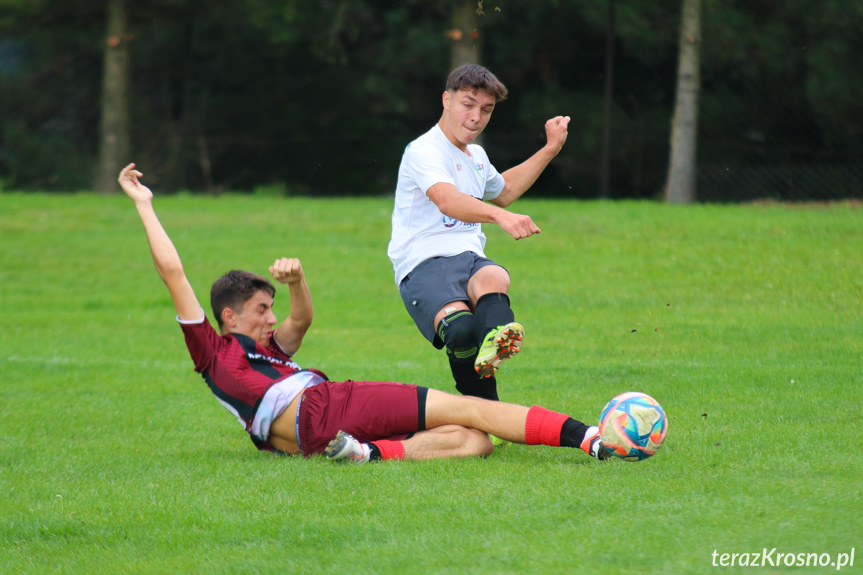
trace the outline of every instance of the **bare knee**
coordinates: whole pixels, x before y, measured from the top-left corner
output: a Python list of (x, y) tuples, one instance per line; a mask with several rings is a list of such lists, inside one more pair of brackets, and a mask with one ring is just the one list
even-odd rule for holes
[(474, 304), (483, 295), (487, 293), (508, 293), (510, 286), (510, 277), (508, 273), (504, 268), (494, 265), (490, 265), (484, 267), (471, 277), (468, 284), (468, 294)]
[(477, 429), (467, 428), (462, 428), (459, 432), (461, 434), (466, 456), (476, 456), (487, 457), (492, 454), (494, 447), (490, 437), (487, 433)]

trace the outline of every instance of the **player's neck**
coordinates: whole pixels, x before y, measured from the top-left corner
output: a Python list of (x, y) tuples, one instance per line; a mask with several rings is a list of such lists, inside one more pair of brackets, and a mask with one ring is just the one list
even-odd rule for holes
[(461, 151), (467, 155), (469, 155), (467, 151), (467, 145), (459, 141), (452, 132), (448, 128), (445, 119), (445, 112), (438, 123), (439, 127), (448, 140)]

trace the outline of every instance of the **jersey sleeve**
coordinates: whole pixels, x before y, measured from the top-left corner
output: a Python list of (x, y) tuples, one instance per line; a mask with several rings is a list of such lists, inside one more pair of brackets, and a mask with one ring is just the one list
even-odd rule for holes
[(277, 330), (272, 330), (269, 334), (269, 347), (272, 351), (282, 355), (284, 359), (291, 359), (293, 355), (286, 352), (278, 341), (275, 335)]
[(405, 176), (412, 179), (423, 194), (427, 193), (428, 189), (438, 183), (446, 183), (455, 185), (455, 180), (448, 167), (447, 161), (438, 148), (423, 141), (415, 141), (405, 150), (404, 159)]
[(483, 160), (485, 187), (484, 186), (483, 200), (487, 201), (492, 200), (498, 197), (505, 186), (505, 181), (503, 177), (490, 162), (484, 150), (485, 149), (479, 148), (483, 156)]
[(184, 321), (177, 318), (183, 332), (187, 348), (194, 363), (196, 372), (200, 373), (209, 369), (211, 363), (216, 356), (219, 347), (222, 343), (221, 338), (208, 321), (202, 309), (202, 318), (197, 321)]

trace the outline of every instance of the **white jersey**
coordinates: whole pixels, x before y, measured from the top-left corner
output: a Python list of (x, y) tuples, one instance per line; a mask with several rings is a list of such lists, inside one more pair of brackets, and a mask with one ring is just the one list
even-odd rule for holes
[(437, 124), (433, 128), (407, 146), (404, 152), (399, 170), (392, 221), (392, 234), (387, 253), (393, 263), (396, 285), (420, 263), (432, 257), (451, 256), (471, 250), (484, 258), (485, 237), (479, 223), (465, 223), (445, 216), (426, 195), (429, 188), (438, 183), (452, 183), (460, 192), (482, 200), (492, 200), (500, 194), (505, 184), (504, 179), (491, 164), (483, 148), (473, 144), (467, 145), (467, 154), (451, 143)]

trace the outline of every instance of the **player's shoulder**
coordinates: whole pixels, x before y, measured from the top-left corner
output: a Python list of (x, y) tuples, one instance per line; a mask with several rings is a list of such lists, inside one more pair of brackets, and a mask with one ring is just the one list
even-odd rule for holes
[(438, 149), (441, 145), (440, 139), (438, 136), (439, 129), (435, 125), (432, 129), (421, 135), (406, 146), (406, 153), (424, 152), (433, 149)]
[(427, 139), (417, 139), (406, 149), (403, 158), (403, 168), (412, 169), (425, 169), (432, 166), (439, 166), (448, 164), (449, 158), (446, 149), (434, 141)]
[(467, 149), (470, 156), (476, 159), (483, 161), (488, 161), (488, 156), (486, 152), (483, 147), (477, 144), (468, 144)]

